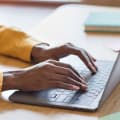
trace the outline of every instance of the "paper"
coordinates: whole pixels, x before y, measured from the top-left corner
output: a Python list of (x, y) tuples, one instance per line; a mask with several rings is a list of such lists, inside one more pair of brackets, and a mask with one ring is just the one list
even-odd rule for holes
[(99, 119), (100, 120), (120, 120), (120, 112), (116, 112), (118, 113), (114, 113), (112, 114)]

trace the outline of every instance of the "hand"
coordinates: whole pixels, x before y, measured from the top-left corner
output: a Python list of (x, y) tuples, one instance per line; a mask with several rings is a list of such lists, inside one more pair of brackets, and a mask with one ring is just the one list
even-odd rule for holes
[(86, 82), (83, 80), (85, 79), (80, 76), (78, 76), (78, 75), (74, 69), (70, 66), (66, 64), (53, 60), (49, 60), (42, 62), (38, 64), (32, 66), (19, 71), (8, 72), (4, 72), (3, 82), (3, 86), (2, 90), (18, 89), (24, 91), (35, 91), (47, 89), (52, 88), (60, 88), (72, 90), (77, 90), (81, 89), (82, 90), (86, 90), (87, 88)]
[(46, 43), (38, 45), (34, 47), (33, 46), (32, 55), (32, 60), (36, 63), (49, 59), (60, 60), (58, 59), (62, 58), (71, 54), (76, 55), (82, 60), (92, 73), (96, 73), (97, 69), (97, 68), (94, 62), (96, 61), (90, 54), (83, 49), (81, 48), (79, 48), (75, 46), (70, 43), (68, 43), (64, 45), (52, 48), (46, 48), (48, 49), (44, 48), (49, 45), (48, 44), (44, 44)]

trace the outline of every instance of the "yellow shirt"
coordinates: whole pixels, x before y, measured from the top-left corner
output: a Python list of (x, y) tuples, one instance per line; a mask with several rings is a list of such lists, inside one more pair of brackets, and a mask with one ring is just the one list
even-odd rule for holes
[[(30, 62), (31, 58), (31, 53), (32, 49), (35, 44), (38, 44), (33, 38), (25, 33), (14, 28), (8, 28), (4, 26), (0, 26), (0, 54), (10, 56), (16, 58), (18, 58), (22, 60)], [(1, 70), (0, 73), (0, 92), (2, 88), (3, 78), (3, 74)]]

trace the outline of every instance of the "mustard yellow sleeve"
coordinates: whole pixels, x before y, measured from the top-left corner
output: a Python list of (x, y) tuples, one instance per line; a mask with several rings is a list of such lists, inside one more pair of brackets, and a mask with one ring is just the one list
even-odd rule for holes
[(38, 42), (36, 41), (30, 36), (24, 32), (18, 30), (14, 28), (9, 28), (2, 26), (0, 26), (0, 54), (1, 54), (5, 55), (10, 56), (21, 59), (21, 60), (28, 61), (28, 63), (31, 59), (31, 53), (32, 49), (35, 44), (38, 44)]

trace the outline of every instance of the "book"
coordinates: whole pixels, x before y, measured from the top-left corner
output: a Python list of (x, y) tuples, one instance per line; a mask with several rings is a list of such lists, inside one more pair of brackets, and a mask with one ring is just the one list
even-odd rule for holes
[(120, 120), (120, 112), (116, 112), (118, 113), (114, 113), (110, 115), (100, 118), (99, 120)]
[(91, 12), (86, 21), (85, 22), (85, 31), (88, 32), (120, 32), (120, 12)]

